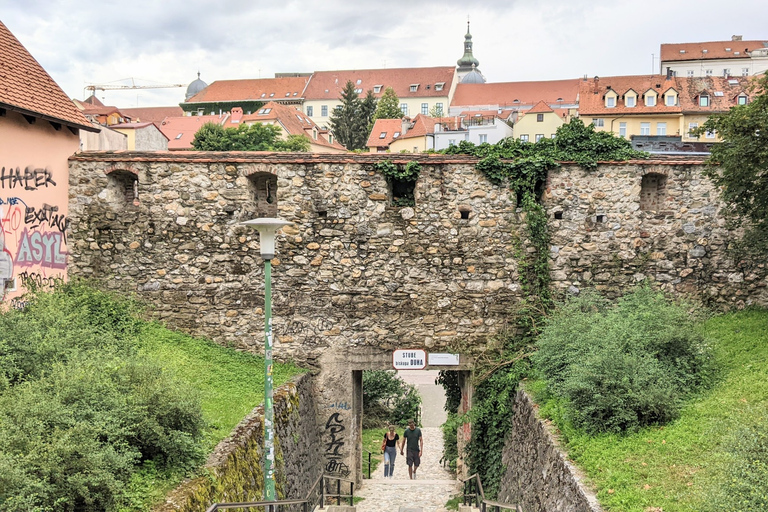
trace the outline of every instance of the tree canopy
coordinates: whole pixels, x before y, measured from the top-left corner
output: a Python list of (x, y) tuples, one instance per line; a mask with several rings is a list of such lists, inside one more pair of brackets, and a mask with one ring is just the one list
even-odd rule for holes
[(331, 129), (337, 140), (349, 150), (361, 149), (365, 147), (367, 136), (366, 127), (360, 114), (361, 108), (361, 102), (358, 94), (355, 90), (355, 85), (348, 80), (340, 96), (341, 105), (336, 107), (331, 114), (330, 121)]
[(404, 115), (399, 105), (399, 99), (393, 88), (387, 87), (379, 101), (373, 119), (401, 119)]
[(768, 252), (768, 196), (765, 192), (768, 188), (768, 72), (755, 82), (751, 90), (750, 100), (747, 104), (735, 106), (726, 113), (712, 115), (697, 132), (713, 132), (718, 134), (722, 141), (712, 146), (707, 175), (721, 189), (721, 197), (731, 208), (725, 210), (737, 225), (742, 224), (746, 221), (747, 227), (743, 248), (754, 250), (764, 253)]
[(281, 139), (281, 131), (279, 127), (272, 125), (259, 123), (251, 125), (241, 125), (236, 128), (226, 128), (214, 123), (206, 123), (196, 133), (192, 143), (194, 149), (204, 151), (280, 151), (303, 152), (309, 151), (310, 143), (307, 137), (300, 135), (290, 135), (285, 139)]

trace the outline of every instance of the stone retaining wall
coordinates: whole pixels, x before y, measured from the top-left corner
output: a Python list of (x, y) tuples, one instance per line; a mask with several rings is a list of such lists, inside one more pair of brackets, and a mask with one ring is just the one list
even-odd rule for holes
[(505, 470), (500, 483), (500, 489), (497, 501), (520, 504), (525, 512), (599, 512), (601, 509), (594, 493), (584, 484), (582, 475), (567, 459), (566, 455), (561, 451), (553, 429), (538, 417), (536, 406), (525, 392), (520, 390), (516, 395), (513, 407), (512, 429), (505, 443), (502, 460)]
[[(186, 482), (170, 494), (165, 503), (154, 508), (155, 512), (204, 512), (212, 503), (259, 501), (263, 500), (263, 406), (259, 406), (243, 419), (228, 438), (219, 443), (205, 465), (207, 475)], [(275, 390), (274, 398), (276, 451), (276, 487), (278, 499), (302, 499), (306, 497), (312, 485), (323, 472), (324, 460), (322, 456), (321, 434), (316, 425), (314, 378), (309, 375), (304, 375), (297, 378), (294, 383), (286, 384)]]

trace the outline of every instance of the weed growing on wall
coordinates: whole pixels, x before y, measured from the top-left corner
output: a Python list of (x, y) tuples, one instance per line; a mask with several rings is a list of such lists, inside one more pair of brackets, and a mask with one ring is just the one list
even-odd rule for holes
[(421, 172), (421, 167), (419, 163), (415, 161), (410, 161), (404, 166), (395, 164), (389, 160), (375, 163), (374, 169), (384, 175), (390, 187), (392, 195), (392, 206), (402, 207), (415, 205), (414, 192), (415, 184)]

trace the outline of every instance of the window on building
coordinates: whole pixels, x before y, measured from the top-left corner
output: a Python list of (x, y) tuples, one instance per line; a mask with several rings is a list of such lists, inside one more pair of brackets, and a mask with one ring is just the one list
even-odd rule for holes
[(645, 99), (646, 106), (652, 107), (656, 105), (656, 96), (654, 95), (647, 95)]
[(440, 82), (435, 84), (435, 90), (438, 91), (442, 91), (444, 87), (445, 83), (444, 82)]
[(666, 176), (655, 173), (650, 173), (642, 176), (640, 198), (640, 209), (643, 211), (659, 211), (662, 207), (665, 196), (666, 182)]
[(713, 72), (713, 70), (712, 69), (708, 69), (706, 70), (705, 71), (705, 76), (712, 76)]
[(429, 112), (428, 103), (421, 103), (421, 114), (424, 115), (428, 115)]
[(438, 116), (442, 116), (443, 114), (443, 103), (439, 102), (435, 104), (435, 110)]
[(179, 133), (175, 138), (176, 140), (180, 139), (183, 135), (183, 133)]
[(709, 106), (709, 102), (710, 100), (708, 95), (701, 95), (699, 98), (699, 103), (700, 107), (707, 107)]
[(357, 79), (356, 82), (357, 85), (359, 85), (363, 82), (362, 81), (361, 79)]
[(544, 134), (536, 134), (535, 137), (535, 142), (538, 142), (544, 138)]
[(387, 132), (383, 131), (384, 132), (380, 132), (379, 138), (382, 139), (384, 139), (386, 136)]
[(520, 138), (521, 142), (528, 142), (529, 140), (529, 135), (527, 134), (523, 134), (519, 136), (521, 137)]
[(374, 85), (373, 90), (376, 94), (380, 93), (383, 86), (381, 85)]
[(321, 108), (321, 117), (327, 117), (328, 115), (328, 106), (326, 105), (322, 105)]
[(636, 98), (633, 94), (632, 96), (627, 96), (625, 99), (625, 103), (626, 107), (630, 107), (631, 108), (636, 106)]
[(307, 116), (313, 117), (313, 106), (307, 106), (306, 108), (306, 112)]
[(687, 77), (694, 77), (694, 71), (692, 70), (687, 70)]
[(746, 105), (747, 103), (747, 96), (745, 95), (739, 95), (737, 99), (737, 104), (740, 105)]
[(393, 138), (395, 138), (399, 137), (401, 132), (397, 131), (393, 133)]
[(619, 125), (619, 134), (622, 138), (627, 136), (627, 123), (625, 122), (620, 122)]
[(450, 139), (448, 140), (449, 146), (455, 146), (456, 144), (456, 139)]
[(479, 134), (479, 142), (480, 144), (489, 142), (488, 141), (487, 138), (487, 134)]
[(724, 68), (723, 71), (723, 76), (726, 77), (730, 76), (731, 75), (730, 68)]
[(667, 123), (665, 122), (658, 122), (657, 125), (656, 135), (659, 136), (666, 136), (667, 132), (666, 133)]
[(556, 133), (552, 133), (550, 138), (553, 139), (557, 138), (556, 137)]
[(402, 103), (401, 102), (400, 107), (401, 110), (404, 115), (408, 115), (408, 107), (407, 103)]
[(606, 107), (609, 108), (614, 108), (616, 105), (616, 98), (613, 96), (607, 96), (606, 99)]
[(411, 93), (412, 92), (417, 92), (419, 85), (420, 84), (411, 84), (409, 89)]
[(595, 127), (603, 127), (604, 125), (604, 119), (602, 118), (593, 118), (592, 123)]
[(705, 137), (708, 139), (712, 139), (716, 138), (716, 133), (713, 131), (706, 131), (705, 133)]
[(362, 94), (363, 90), (362, 88), (357, 88), (354, 90), (356, 94)]
[(749, 68), (742, 68), (742, 76), (749, 76)]
[(539, 113), (538, 115), (537, 113), (537, 122), (543, 122), (544, 120), (544, 115), (543, 113)]
[(696, 129), (698, 128), (698, 123), (689, 123), (689, 136), (692, 138), (696, 138), (696, 139), (700, 138), (698, 136), (691, 133), (692, 132)]
[(666, 106), (675, 106), (676, 104), (676, 96), (673, 94), (668, 94), (665, 96)]
[(650, 122), (641, 122), (640, 125), (640, 135), (650, 135)]

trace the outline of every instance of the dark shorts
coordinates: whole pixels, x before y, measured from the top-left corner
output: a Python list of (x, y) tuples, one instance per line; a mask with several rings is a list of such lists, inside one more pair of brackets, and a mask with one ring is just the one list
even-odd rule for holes
[(412, 466), (419, 467), (420, 461), (419, 450), (412, 450), (408, 449), (406, 453), (406, 462), (408, 466)]

